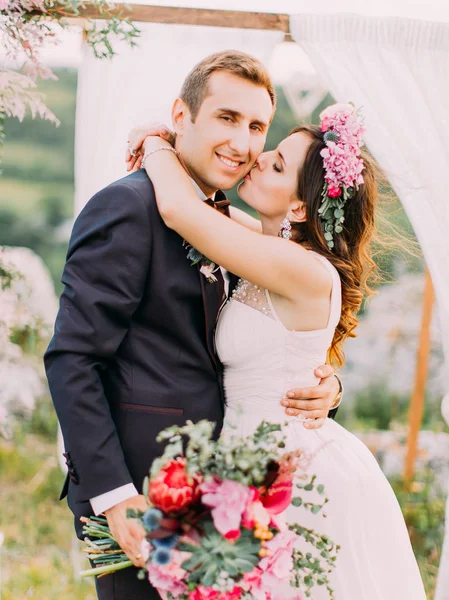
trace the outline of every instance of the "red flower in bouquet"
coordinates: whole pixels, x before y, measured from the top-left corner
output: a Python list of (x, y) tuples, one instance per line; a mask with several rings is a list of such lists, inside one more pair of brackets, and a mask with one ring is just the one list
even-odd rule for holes
[(271, 468), (270, 472), (266, 476), (271, 475), (271, 482), (269, 479), (260, 490), (260, 501), (268, 512), (272, 515), (276, 515), (281, 513), (288, 508), (292, 500), (293, 488), (293, 482), (295, 474), (301, 469), (303, 460), (302, 454), (299, 450), (294, 452), (286, 453), (281, 459), (279, 463), (277, 473), (275, 468)]
[(179, 512), (196, 502), (199, 498), (201, 494), (199, 486), (202, 481), (199, 476), (188, 474), (186, 470), (186, 460), (182, 456), (176, 459), (170, 460), (149, 483), (149, 499), (152, 504), (166, 514)]
[(291, 472), (285, 471), (279, 474), (279, 475), (272, 485), (260, 495), (260, 501), (268, 512), (273, 515), (279, 514), (288, 508), (292, 500), (293, 486), (293, 476)]

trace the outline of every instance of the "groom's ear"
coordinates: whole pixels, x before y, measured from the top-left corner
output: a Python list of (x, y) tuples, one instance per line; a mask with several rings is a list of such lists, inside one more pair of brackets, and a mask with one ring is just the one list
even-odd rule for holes
[(177, 98), (174, 103), (172, 110), (172, 122), (174, 131), (178, 135), (183, 135), (185, 120), (189, 117), (190, 113), (188, 108), (185, 102), (181, 98)]

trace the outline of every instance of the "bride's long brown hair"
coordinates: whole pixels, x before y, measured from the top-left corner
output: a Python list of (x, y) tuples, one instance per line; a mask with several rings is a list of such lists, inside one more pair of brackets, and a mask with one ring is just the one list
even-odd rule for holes
[(334, 234), (334, 248), (330, 250), (326, 242), (318, 210), (321, 205), (325, 171), (320, 153), (326, 147), (323, 138), (323, 134), (318, 126), (305, 125), (296, 128), (289, 134), (304, 133), (312, 140), (299, 174), (297, 192), (298, 198), (305, 203), (307, 221), (300, 223), (292, 223), (293, 240), (326, 257), (335, 267), (340, 275), (342, 286), (342, 312), (328, 355), (329, 362), (338, 367), (344, 364), (343, 344), (347, 337), (356, 337), (355, 330), (358, 323), (357, 314), (365, 297), (374, 293), (369, 284), (376, 271), (376, 265), (371, 254), (370, 243), (375, 236), (375, 210), (379, 194), (380, 171), (372, 158), (366, 151), (362, 151), (364, 163), (363, 177), (364, 181), (351, 199), (347, 200), (344, 209), (344, 218), (343, 231), (339, 234)]

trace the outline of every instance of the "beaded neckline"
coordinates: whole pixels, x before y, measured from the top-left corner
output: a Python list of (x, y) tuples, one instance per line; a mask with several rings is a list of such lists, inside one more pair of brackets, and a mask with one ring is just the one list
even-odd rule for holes
[(266, 290), (245, 280), (240, 278), (235, 288), (232, 293), (232, 299), (248, 306), (260, 312), (265, 315), (274, 319), (269, 301), (268, 300)]

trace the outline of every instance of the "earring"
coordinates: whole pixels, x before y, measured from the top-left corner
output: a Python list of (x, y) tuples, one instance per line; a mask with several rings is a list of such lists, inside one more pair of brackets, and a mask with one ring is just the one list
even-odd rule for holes
[(292, 237), (291, 229), (292, 230), (291, 224), (287, 217), (282, 221), (281, 225), (281, 229), (278, 235), (278, 236), (288, 240), (290, 240)]

